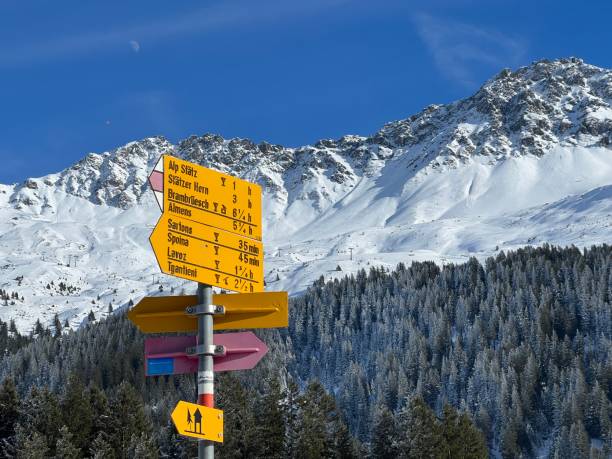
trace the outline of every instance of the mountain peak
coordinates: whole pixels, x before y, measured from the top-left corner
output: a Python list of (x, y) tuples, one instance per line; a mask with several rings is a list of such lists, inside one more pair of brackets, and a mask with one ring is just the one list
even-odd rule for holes
[[(299, 183), (311, 180), (319, 185), (296, 195), (314, 201), (319, 208), (325, 207), (331, 192), (324, 187), (349, 187), (362, 176), (374, 173), (387, 161), (398, 156), (406, 156), (408, 170), (414, 171), (430, 165), (435, 168), (442, 166), (454, 167), (476, 156), (487, 156), (496, 159), (527, 155), (541, 157), (557, 145), (584, 146), (612, 146), (612, 71), (583, 63), (581, 59), (571, 57), (554, 60), (540, 60), (514, 71), (506, 68), (489, 80), (473, 96), (445, 105), (430, 105), (420, 112), (405, 119), (385, 124), (379, 131), (368, 137), (346, 135), (337, 140), (325, 139), (303, 147), (289, 148), (265, 142), (257, 144), (248, 139), (238, 138), (226, 139), (216, 134), (193, 135), (173, 145), (163, 136), (150, 137), (101, 154), (91, 153), (67, 170), (44, 178), (42, 183), (62, 188), (67, 193), (86, 198), (94, 203), (126, 208), (136, 204), (146, 189), (146, 175), (161, 154), (171, 153), (190, 161), (256, 181), (273, 193), (284, 188), (291, 197)], [(29, 182), (18, 186), (11, 200), (17, 205), (39, 205), (43, 201)]]
[(610, 145), (612, 141), (612, 71), (587, 64), (576, 58), (552, 60), (541, 60), (513, 71), (505, 69), (488, 81), (472, 96), (447, 105), (430, 105), (418, 114), (407, 119), (386, 124), (373, 138), (379, 142), (383, 141), (395, 147), (416, 147), (423, 144), (426, 160), (433, 161), (437, 156), (462, 159), (475, 155), (513, 156), (530, 154), (540, 157), (556, 145)]

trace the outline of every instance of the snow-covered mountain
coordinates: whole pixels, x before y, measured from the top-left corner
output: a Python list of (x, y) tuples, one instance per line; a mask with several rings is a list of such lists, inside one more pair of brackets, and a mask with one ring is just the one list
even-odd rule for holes
[(612, 71), (589, 65), (576, 58), (537, 62), (514, 71), (503, 70), (470, 97), (447, 105), (433, 105), (404, 120), (389, 123), (371, 137), (350, 135), (295, 149), (214, 135), (193, 136), (174, 145), (162, 137), (144, 139), (102, 154), (90, 154), (69, 169), (14, 185), (0, 185), (0, 288), (9, 293), (9, 300), (0, 302), (0, 319), (14, 318), (19, 328), (28, 329), (38, 317), (49, 323), (55, 313), (77, 327), (92, 309), (96, 315), (105, 314), (110, 303), (116, 308), (152, 292), (191, 291), (194, 284), (160, 274), (147, 239), (160, 213), (145, 180), (161, 153), (167, 153), (260, 183), (264, 191), (265, 269), (268, 289), (299, 292), (320, 276), (339, 276), (370, 265), (394, 266), (401, 261), (432, 259), (441, 263), (462, 262), (472, 255), (482, 259), (501, 250), (542, 243), (583, 246), (612, 241)]

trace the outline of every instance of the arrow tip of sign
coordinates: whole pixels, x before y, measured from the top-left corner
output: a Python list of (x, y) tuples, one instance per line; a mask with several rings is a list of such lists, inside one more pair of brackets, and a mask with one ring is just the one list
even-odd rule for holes
[(163, 182), (164, 176), (163, 172), (157, 170), (153, 170), (149, 176), (148, 179), (150, 185), (153, 190), (157, 192), (163, 192)]

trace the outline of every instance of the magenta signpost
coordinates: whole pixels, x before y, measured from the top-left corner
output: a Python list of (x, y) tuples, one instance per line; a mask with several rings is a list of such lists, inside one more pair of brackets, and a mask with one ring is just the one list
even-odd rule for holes
[[(198, 355), (189, 351), (198, 345), (196, 336), (174, 336), (168, 337), (146, 338), (145, 343), (145, 368), (146, 376), (152, 376), (194, 373), (198, 372)], [(237, 333), (222, 333), (213, 335), (213, 343), (215, 347), (215, 353), (213, 357), (215, 372), (224, 371), (247, 370), (253, 368), (268, 351), (266, 344), (260, 340), (251, 332), (239, 332)]]

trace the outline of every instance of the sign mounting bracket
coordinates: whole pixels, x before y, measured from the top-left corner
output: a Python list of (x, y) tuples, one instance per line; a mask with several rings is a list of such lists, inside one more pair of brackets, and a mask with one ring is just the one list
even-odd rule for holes
[(225, 315), (225, 307), (220, 305), (207, 305), (199, 304), (201, 305), (190, 306), (185, 309), (185, 313), (189, 315), (198, 315), (202, 314), (219, 315)]
[(190, 356), (197, 355), (220, 356), (225, 356), (226, 352), (226, 347), (222, 345), (202, 345), (193, 346), (186, 349), (186, 354)]

